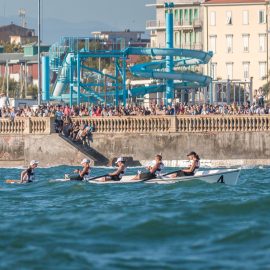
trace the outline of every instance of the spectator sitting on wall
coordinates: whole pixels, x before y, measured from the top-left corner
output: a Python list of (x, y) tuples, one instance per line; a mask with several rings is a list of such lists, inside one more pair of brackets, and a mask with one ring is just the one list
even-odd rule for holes
[(58, 106), (56, 111), (55, 113), (55, 117), (56, 131), (57, 133), (61, 133), (63, 128), (63, 115), (64, 115), (60, 107), (61, 106)]
[(258, 103), (259, 107), (264, 107), (264, 98), (263, 91), (262, 87), (260, 87), (257, 94), (258, 96)]
[(7, 108), (11, 105), (10, 104), (8, 97), (4, 94), (6, 93), (0, 93), (0, 109)]
[(75, 141), (77, 137), (77, 135), (80, 129), (79, 122), (77, 121), (73, 123), (72, 130), (70, 133), (70, 137), (72, 141)]

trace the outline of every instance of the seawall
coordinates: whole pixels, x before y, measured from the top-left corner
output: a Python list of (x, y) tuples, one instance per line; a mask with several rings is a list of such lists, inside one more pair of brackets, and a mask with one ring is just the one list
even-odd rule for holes
[[(148, 160), (152, 160), (156, 153), (162, 153), (164, 159), (168, 165), (177, 166), (182, 160), (186, 160), (186, 154), (191, 151), (196, 151), (200, 155), (202, 159), (210, 163), (222, 166), (231, 165), (253, 165), (257, 164), (266, 165), (270, 165), (270, 133), (266, 132), (247, 132), (245, 133), (188, 134), (126, 134), (94, 134), (91, 146), (110, 160), (118, 156), (123, 156), (128, 157), (143, 164)], [(57, 134), (50, 134), (46, 135), (16, 135), (8, 136), (0, 135), (0, 166), (6, 167), (26, 165), (32, 159), (38, 159), (43, 167), (49, 166), (66, 165), (78, 165), (80, 160), (86, 156), (68, 143), (60, 138)]]
[(30, 160), (35, 159), (40, 161), (40, 165), (44, 167), (62, 165), (78, 165), (85, 155), (60, 138), (57, 134), (50, 134), (46, 135), (12, 135), (8, 136), (0, 135), (0, 166), (4, 167), (23, 166), (29, 164)]
[(270, 165), (270, 132), (246, 132), (228, 133), (192, 133), (176, 134), (178, 133), (158, 134), (130, 134), (126, 135), (114, 134), (94, 134), (92, 146), (98, 151), (110, 159), (121, 155), (131, 157), (135, 160), (143, 161), (152, 160), (157, 153), (162, 153), (164, 159), (169, 164), (174, 166), (187, 159), (186, 154), (191, 151), (195, 151), (201, 156), (202, 160), (209, 161), (218, 165), (243, 165), (241, 164), (252, 165), (258, 164), (265, 165)]
[[(195, 151), (201, 156), (202, 160), (208, 161), (218, 165), (270, 165), (270, 115), (260, 116), (245, 116), (185, 116), (173, 117), (169, 116), (135, 117), (85, 118), (73, 118), (72, 120), (82, 124), (92, 125), (94, 130), (91, 147), (112, 162), (118, 155), (132, 158), (136, 164), (143, 163), (148, 160), (152, 160), (157, 153), (162, 153), (167, 164), (174, 166), (186, 159), (186, 154), (191, 151)], [(85, 153), (81, 152), (75, 147), (54, 133), (54, 118), (17, 118), (13, 121), (6, 119), (0, 120), (0, 166), (18, 166), (25, 165), (32, 159), (40, 160), (42, 166), (72, 165), (78, 165), (81, 159), (85, 157)]]

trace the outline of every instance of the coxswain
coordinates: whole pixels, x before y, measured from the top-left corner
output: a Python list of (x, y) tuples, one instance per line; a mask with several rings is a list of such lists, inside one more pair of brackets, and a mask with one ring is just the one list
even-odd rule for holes
[(145, 168), (149, 171), (145, 173), (143, 173), (139, 171), (138, 174), (131, 180), (143, 180), (141, 179), (147, 180), (154, 179), (161, 175), (161, 171), (164, 169), (164, 165), (162, 161), (162, 157), (161, 154), (159, 154), (155, 156), (155, 160), (153, 165), (148, 166)]
[(124, 175), (126, 170), (125, 161), (123, 157), (119, 157), (116, 161), (115, 163), (117, 167), (117, 168), (114, 172), (110, 173), (109, 174), (109, 175), (105, 177), (100, 180), (101, 182), (110, 181), (120, 181)]
[(35, 179), (35, 175), (34, 171), (37, 167), (39, 163), (39, 161), (33, 160), (31, 160), (28, 168), (21, 173), (21, 177), (20, 182), (23, 183), (29, 183), (34, 181)]
[(187, 156), (190, 162), (189, 166), (187, 168), (183, 169), (180, 170), (168, 176), (171, 178), (181, 177), (186, 176), (194, 176), (195, 172), (200, 168), (200, 158), (197, 154), (196, 152), (192, 151)]
[(74, 171), (74, 175), (65, 175), (65, 179), (67, 179), (77, 181), (83, 181), (87, 175), (88, 176), (90, 173), (91, 168), (90, 165), (91, 161), (90, 160), (85, 158), (86, 159), (83, 159), (81, 163), (82, 167), (82, 169), (77, 169)]

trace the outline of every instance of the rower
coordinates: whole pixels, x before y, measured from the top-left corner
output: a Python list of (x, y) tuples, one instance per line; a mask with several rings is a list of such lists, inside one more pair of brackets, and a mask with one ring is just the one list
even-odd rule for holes
[(164, 168), (164, 165), (162, 161), (162, 157), (161, 154), (159, 154), (155, 156), (155, 160), (153, 165), (148, 166), (145, 168), (149, 171), (145, 173), (139, 172), (138, 173), (132, 180), (143, 180), (141, 179), (148, 180), (158, 178), (161, 173), (161, 172)]
[(109, 181), (120, 181), (124, 175), (126, 170), (125, 163), (125, 162), (124, 158), (120, 157), (116, 160), (116, 162), (115, 163), (118, 168), (113, 172), (109, 174), (109, 175), (104, 178), (103, 177), (100, 181), (102, 182)]
[(36, 169), (39, 163), (39, 161), (33, 160), (31, 160), (28, 168), (21, 173), (21, 177), (20, 182), (23, 183), (29, 183), (34, 181), (35, 179), (35, 175), (34, 173), (35, 167)]
[(89, 175), (91, 169), (90, 165), (91, 161), (90, 160), (85, 158), (86, 159), (83, 159), (81, 163), (82, 167), (82, 170), (78, 169), (73, 172), (76, 174), (72, 175), (65, 175), (65, 179), (67, 179), (77, 181), (83, 181), (86, 176)]
[(175, 173), (172, 174), (168, 177), (173, 178), (187, 176), (194, 176), (195, 172), (200, 168), (200, 157), (195, 153), (197, 152), (191, 151), (187, 156), (190, 162), (189, 166), (187, 168), (180, 170)]

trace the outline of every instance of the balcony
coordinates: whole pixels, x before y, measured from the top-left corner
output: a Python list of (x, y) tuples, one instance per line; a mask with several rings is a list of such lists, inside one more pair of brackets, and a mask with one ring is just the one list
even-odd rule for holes
[(159, 29), (161, 30), (165, 30), (166, 27), (165, 22), (163, 22), (155, 20), (149, 20), (151, 21), (147, 21), (146, 28), (148, 30), (155, 30)]
[[(197, 19), (192, 21), (188, 20), (174, 20), (174, 26), (175, 30), (188, 29), (201, 28), (202, 26), (202, 21), (199, 19)], [(166, 29), (166, 25), (165, 21), (151, 20), (152, 21), (147, 21), (146, 28), (148, 30), (164, 30)]]
[(203, 50), (203, 46), (202, 43), (186, 43), (184, 44), (183, 44), (179, 47), (183, 49), (198, 50)]

